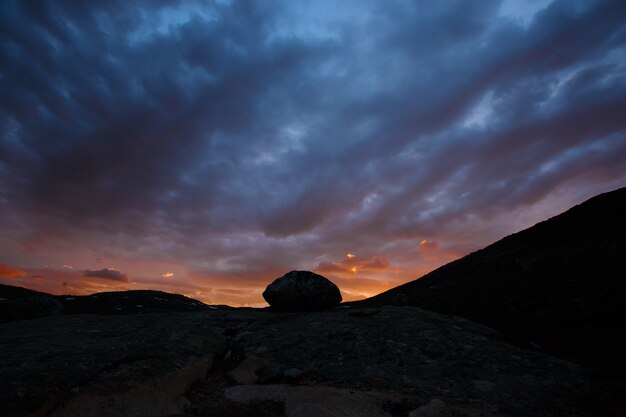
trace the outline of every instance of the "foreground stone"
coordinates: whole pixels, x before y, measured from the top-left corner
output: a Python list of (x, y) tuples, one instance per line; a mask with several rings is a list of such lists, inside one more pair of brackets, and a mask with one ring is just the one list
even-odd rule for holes
[(452, 413), (448, 406), (442, 401), (438, 399), (432, 399), (429, 403), (418, 408), (410, 412), (408, 417), (453, 417)]
[(409, 395), (372, 391), (363, 391), (324, 386), (255, 385), (242, 385), (229, 388), (225, 391), (226, 398), (239, 403), (248, 403), (261, 400), (271, 400), (285, 403), (285, 417), (392, 417), (390, 410), (385, 410), (385, 405), (394, 402), (401, 402), (418, 401), (416, 395)]
[(342, 299), (340, 292), (337, 286), (324, 277), (309, 271), (292, 271), (270, 283), (262, 294), (264, 298), (270, 305), (274, 309), (282, 311), (317, 311), (332, 308), (338, 306)]
[(188, 402), (183, 395), (194, 381), (204, 378), (224, 340), (220, 330), (216, 330), (196, 316), (182, 313), (178, 315), (154, 314), (123, 316), (98, 316), (94, 315), (62, 316), (0, 324), (0, 349), (2, 356), (0, 363), (0, 406), (3, 416), (12, 417), (36, 416), (73, 417), (163, 416), (181, 413)]

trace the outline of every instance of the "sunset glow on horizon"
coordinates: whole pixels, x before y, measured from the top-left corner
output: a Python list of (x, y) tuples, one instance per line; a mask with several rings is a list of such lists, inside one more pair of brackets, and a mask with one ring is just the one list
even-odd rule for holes
[(345, 301), (371, 296), (419, 277), (440, 266), (559, 213), (595, 195), (626, 186), (626, 3), (608, 0), (346, 1), (154, 1), (28, 2), (9, 0), (0, 3), (0, 276), (0, 284), (17, 285), (54, 294), (88, 294), (101, 291), (152, 289), (184, 294), (210, 304), (261, 306), (266, 284), (292, 270), (312, 270), (338, 284)]

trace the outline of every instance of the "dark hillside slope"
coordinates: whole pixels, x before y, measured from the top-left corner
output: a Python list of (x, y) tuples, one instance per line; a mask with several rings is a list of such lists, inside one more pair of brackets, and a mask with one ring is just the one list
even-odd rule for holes
[(0, 284), (0, 323), (8, 321), (28, 319), (64, 314), (92, 314), (111, 315), (141, 313), (167, 313), (200, 311), (230, 308), (225, 306), (208, 306), (199, 301), (180, 294), (173, 294), (160, 291), (144, 290), (134, 290), (96, 293), (89, 295), (53, 295), (24, 288)]
[(447, 314), (458, 315), (496, 329), (509, 341), (526, 346), (540, 346), (544, 351), (582, 363), (620, 372), (626, 370), (626, 260), (626, 187), (615, 191), (599, 195), (561, 214), (518, 233), (509, 236), (485, 248), (444, 266), (418, 279), (368, 299), (353, 304), (361, 306), (377, 306), (389, 304), (406, 304)]
[(180, 312), (203, 311), (211, 308), (200, 301), (179, 294), (175, 294), (151, 290), (129, 290), (125, 291), (103, 292), (82, 296), (53, 296), (64, 305), (66, 314), (115, 314)]

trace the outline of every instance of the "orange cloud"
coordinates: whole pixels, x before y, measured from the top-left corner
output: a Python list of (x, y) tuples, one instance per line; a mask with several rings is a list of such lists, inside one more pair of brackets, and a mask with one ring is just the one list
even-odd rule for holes
[[(60, 267), (56, 268), (45, 267), (43, 268), (25, 268), (25, 274), (20, 273), (11, 278), (10, 285), (21, 286), (38, 291), (54, 294), (66, 294), (70, 293), (80, 295), (90, 294), (96, 292), (109, 291), (121, 289), (127, 289), (130, 283), (117, 280), (105, 279), (98, 277), (83, 276), (82, 272), (77, 272)], [(7, 265), (0, 265), (0, 278), (6, 277)], [(15, 268), (10, 268), (13, 270), (19, 270)]]
[(425, 251), (429, 251), (436, 250), (439, 246), (438, 242), (434, 241), (422, 240), (419, 245), (420, 249)]
[(6, 264), (0, 264), (0, 278), (11, 278), (22, 277), (27, 275), (27, 271), (19, 269)]
[(434, 262), (443, 263), (449, 262), (462, 256), (462, 254), (459, 254), (445, 247), (442, 247), (438, 241), (430, 240), (421, 240), (418, 247), (419, 253), (421, 258), (426, 261), (430, 262)]
[(380, 271), (385, 270), (389, 267), (390, 263), (386, 258), (382, 257), (375, 257), (365, 262), (359, 267), (361, 270), (372, 271)]
[(315, 270), (321, 273), (332, 273), (334, 272), (349, 275), (359, 272), (377, 272), (387, 270), (390, 266), (389, 260), (381, 256), (375, 256), (367, 258), (361, 258), (349, 252), (342, 261), (325, 261), (319, 262)]
[(343, 273), (348, 271), (347, 270), (344, 266), (339, 263), (337, 263), (329, 261), (323, 261), (317, 264), (316, 271), (319, 272), (325, 273), (334, 272), (339, 272)]
[(380, 255), (368, 256), (358, 256), (352, 253), (347, 253), (344, 258), (338, 261), (325, 261), (319, 262), (314, 271), (326, 276), (339, 287), (343, 295), (344, 301), (351, 301), (365, 298), (382, 292), (398, 284), (399, 274), (400, 270), (396, 268), (392, 268), (389, 260), (385, 257)]
[(232, 306), (262, 307), (267, 305), (261, 294), (269, 283), (288, 272), (288, 268), (269, 267), (265, 269), (231, 272), (219, 272), (196, 270), (189, 270), (166, 279), (160, 274), (156, 276), (139, 276), (133, 275), (133, 280), (129, 285), (129, 289), (152, 289), (180, 293), (208, 304), (224, 304)]

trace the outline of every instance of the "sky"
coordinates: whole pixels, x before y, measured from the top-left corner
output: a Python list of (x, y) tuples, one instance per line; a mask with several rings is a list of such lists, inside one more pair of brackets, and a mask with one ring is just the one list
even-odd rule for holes
[(417, 278), (439, 266), (557, 214), (597, 194), (626, 186), (626, 2), (615, 0), (516, 0), (192, 1), (5, 1), (0, 2), (0, 282), (62, 295), (146, 288), (185, 294), (208, 303), (261, 306), (264, 286), (291, 270), (313, 270), (339, 285), (345, 300), (364, 298)]

